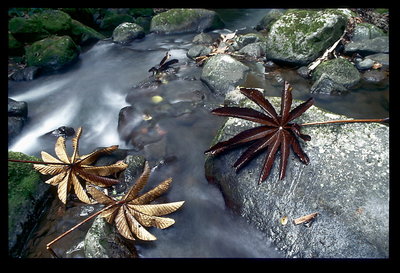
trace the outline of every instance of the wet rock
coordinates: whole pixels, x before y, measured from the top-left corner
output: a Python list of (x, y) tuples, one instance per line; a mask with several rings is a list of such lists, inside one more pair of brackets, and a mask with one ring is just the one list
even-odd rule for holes
[[(29, 235), (32, 230), (35, 226), (38, 218), (50, 197), (50, 185), (46, 184), (42, 181), (41, 177), (37, 171), (33, 169), (32, 164), (19, 163), (15, 162), (8, 162), (8, 239), (9, 255), (14, 258), (19, 257)], [(14, 159), (25, 160), (39, 161), (40, 159), (17, 152), (8, 151), (8, 158)]]
[(385, 70), (389, 68), (389, 54), (381, 53), (376, 53), (378, 54), (374, 54), (366, 56), (365, 59), (370, 59), (374, 61), (376, 63), (378, 63), (382, 65), (381, 69)]
[(112, 37), (113, 42), (125, 45), (130, 43), (131, 42), (136, 39), (142, 38), (146, 35), (142, 27), (134, 23), (130, 23), (126, 22), (119, 25), (115, 28), (113, 32)]
[(264, 47), (265, 47), (264, 43), (258, 42), (254, 43), (252, 43), (245, 46), (238, 51), (240, 54), (244, 54), (250, 57), (257, 58), (259, 58), (265, 55), (265, 52)]
[(271, 9), (260, 21), (255, 28), (257, 30), (262, 30), (264, 29), (269, 30), (272, 24), (282, 16), (285, 12), (285, 10), (281, 9)]
[(114, 225), (107, 223), (103, 218), (98, 216), (94, 221), (91, 227), (88, 231), (85, 237), (84, 244), (84, 252), (86, 258), (137, 258), (138, 256), (135, 248), (132, 242), (128, 242), (119, 234)]
[(315, 93), (329, 93), (335, 89), (339, 91), (344, 91), (353, 87), (361, 80), (360, 74), (353, 64), (345, 59), (341, 58), (334, 59), (323, 62), (316, 67), (312, 74), (312, 77), (315, 82), (311, 88), (311, 91)]
[[(287, 257), (310, 258), (388, 258), (389, 252), (389, 126), (374, 123), (312, 126), (302, 128), (302, 132), (311, 136), (311, 141), (300, 143), (310, 159), (310, 164), (304, 166), (291, 151), (285, 179), (279, 181), (279, 152), (268, 180), (258, 186), (257, 181), (264, 160), (265, 153), (256, 158), (236, 174), (232, 165), (246, 148), (240, 148), (215, 157), (207, 157), (205, 165), (206, 176), (209, 181), (219, 185), (224, 196), (227, 205), (265, 233)], [(229, 138), (241, 131), (254, 126), (251, 122), (229, 118), (215, 137), (213, 143)], [(347, 118), (323, 110), (313, 106), (298, 119), (297, 123)], [(231, 91), (226, 101), (239, 103), (243, 107), (258, 107), (236, 91)], [(314, 212), (319, 213), (311, 225), (295, 225), (292, 220)], [(280, 106), (280, 98), (271, 98), (271, 102), (278, 110)], [(288, 217), (287, 225), (283, 225), (280, 220), (284, 216)]]
[(16, 101), (10, 98), (8, 98), (8, 116), (15, 116), (20, 117), (27, 118), (28, 112), (28, 107), (26, 102), (22, 101)]
[[(87, 258), (134, 258), (138, 257), (136, 249), (132, 241), (127, 240), (121, 236), (113, 224), (109, 224), (102, 218), (98, 216), (95, 220), (85, 236), (84, 245), (84, 253)], [(129, 166), (122, 172), (123, 180), (118, 184), (113, 186), (109, 193), (114, 199), (118, 196), (123, 196), (141, 174), (144, 168), (145, 160), (144, 156), (130, 155), (123, 160)]]
[(325, 73), (323, 73), (314, 83), (311, 87), (310, 90), (311, 93), (316, 93), (329, 95), (336, 94), (340, 94), (343, 92), (345, 92), (349, 90), (341, 84), (332, 79), (329, 74)]
[(12, 99), (8, 98), (8, 143), (10, 144), (14, 138), (20, 134), (23, 129), (23, 128), (27, 121), (28, 110), (27, 103), (22, 101), (16, 101)]
[(369, 69), (373, 66), (375, 62), (372, 60), (368, 58), (364, 58), (366, 59), (360, 60), (355, 62), (356, 66), (359, 70), (365, 70)]
[(308, 79), (310, 77), (309, 72), (310, 72), (307, 66), (303, 66), (301, 67), (296, 70), (297, 74), (306, 79)]
[(200, 56), (204, 56), (211, 53), (211, 48), (207, 46), (203, 45), (194, 45), (189, 49), (187, 53), (187, 57), (192, 58), (190, 59), (195, 59), (195, 58)]
[(212, 30), (223, 27), (224, 24), (216, 12), (214, 11), (203, 9), (171, 9), (164, 12), (157, 14), (152, 19), (150, 28), (150, 32), (173, 34), (172, 33), (199, 32)]
[(386, 72), (379, 70), (370, 70), (368, 71), (367, 71), (362, 74), (362, 78), (366, 83), (376, 85), (382, 87), (387, 85), (388, 84)]
[(363, 56), (369, 55), (377, 53), (389, 53), (389, 38), (386, 36), (380, 36), (382, 37), (377, 37), (372, 39), (364, 40), (363, 40), (359, 42), (351, 42), (345, 45), (344, 52), (345, 54), (350, 55), (357, 53), (361, 54)]
[(53, 36), (35, 42), (31, 45), (26, 48), (26, 52), (27, 64), (30, 66), (34, 66), (42, 68), (43, 70), (54, 71), (63, 68), (77, 60), (79, 55), (79, 51), (76, 45), (73, 41), (69, 36)]
[(193, 38), (192, 43), (195, 44), (210, 45), (212, 44), (214, 40), (212, 36), (206, 33), (201, 32), (203, 33), (198, 34)]
[(291, 10), (282, 15), (272, 25), (266, 41), (266, 57), (274, 61), (279, 62), (287, 63), (295, 65), (306, 65), (322, 55), (325, 50), (341, 37), (345, 29), (347, 17), (339, 11), (331, 10)]
[(250, 69), (245, 65), (228, 55), (224, 54), (219, 54), (208, 59), (202, 70), (201, 80), (214, 92), (218, 94), (224, 94), (227, 92), (233, 90), (237, 86), (244, 82)]
[(15, 138), (17, 136), (21, 133), (26, 122), (26, 119), (25, 119), (21, 117), (8, 117), (8, 144), (10, 145)]
[(15, 81), (29, 81), (35, 79), (40, 73), (40, 68), (35, 66), (30, 66), (16, 71), (12, 74), (10, 78)]
[(248, 45), (254, 43), (264, 42), (265, 41), (265, 37), (262, 34), (258, 33), (249, 33), (247, 34), (235, 36), (232, 46), (234, 49), (235, 50), (239, 50)]
[(65, 126), (62, 126), (58, 128), (45, 134), (43, 135), (45, 136), (49, 136), (49, 135), (59, 138), (57, 137), (61, 137), (60, 136), (65, 138), (69, 137), (74, 136), (75, 132), (74, 128)]
[(383, 30), (382, 30), (374, 25), (369, 23), (359, 23), (361, 24), (357, 24), (353, 32), (353, 34), (351, 40), (354, 42), (360, 42), (366, 40), (373, 39), (377, 37), (385, 36), (386, 35)]

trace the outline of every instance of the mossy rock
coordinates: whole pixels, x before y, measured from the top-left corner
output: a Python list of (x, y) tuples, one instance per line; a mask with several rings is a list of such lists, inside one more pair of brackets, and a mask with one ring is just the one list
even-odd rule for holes
[(43, 68), (44, 70), (51, 71), (58, 70), (70, 64), (76, 60), (79, 54), (78, 48), (70, 36), (52, 36), (33, 43), (32, 45), (25, 48), (26, 54), (27, 64), (30, 66), (35, 66)]
[(95, 41), (105, 39), (106, 37), (92, 28), (88, 26), (83, 24), (76, 20), (72, 20), (71, 23), (71, 28), (70, 30), (71, 36), (75, 42), (82, 45), (82, 44), (86, 44)]
[(110, 13), (105, 16), (100, 25), (100, 28), (104, 30), (113, 30), (119, 25), (125, 22), (130, 22), (130, 23), (134, 22), (134, 18), (131, 16), (127, 14), (120, 14)]
[(360, 81), (361, 77), (359, 72), (353, 64), (347, 60), (343, 58), (337, 58), (323, 62), (316, 67), (312, 75), (313, 80), (316, 81), (325, 73), (329, 76), (330, 79), (346, 88), (350, 88), (356, 85)]
[[(40, 214), (43, 205), (48, 195), (50, 186), (44, 183), (43, 182), (39, 173), (34, 169), (31, 164), (26, 163), (8, 162), (8, 229), (9, 249), (11, 256), (18, 256), (26, 239), (34, 225), (37, 218)], [(26, 155), (22, 153), (9, 151), (8, 156), (9, 159), (27, 160), (34, 161), (41, 161), (38, 158)]]
[(47, 10), (40, 13), (34, 14), (31, 18), (31, 20), (37, 21), (43, 28), (51, 34), (65, 34), (69, 31), (72, 18), (66, 13), (62, 11), (58, 10)]
[(15, 38), (9, 31), (8, 34), (8, 51), (9, 55), (14, 56), (19, 56), (23, 55), (24, 51), (24, 48), (22, 43), (21, 43), (17, 40)]
[(295, 65), (307, 65), (318, 57), (336, 41), (340, 38), (345, 29), (347, 21), (347, 16), (342, 12), (334, 10), (295, 10), (288, 11), (272, 24), (270, 31), (267, 37), (266, 48), (266, 57), (276, 62), (288, 63)]
[(211, 30), (224, 27), (224, 24), (218, 14), (214, 11), (203, 9), (171, 9), (169, 10), (155, 15), (152, 19), (150, 27), (150, 32), (163, 33), (176, 33), (195, 32), (199, 32)]
[(129, 11), (129, 15), (130, 15), (136, 18), (137, 17), (149, 17), (154, 15), (154, 13), (153, 8), (130, 8)]
[(44, 38), (48, 36), (49, 32), (43, 28), (43, 26), (40, 21), (35, 20), (31, 18), (14, 17), (10, 20), (8, 25), (10, 33), (20, 42), (25, 43), (30, 43)]

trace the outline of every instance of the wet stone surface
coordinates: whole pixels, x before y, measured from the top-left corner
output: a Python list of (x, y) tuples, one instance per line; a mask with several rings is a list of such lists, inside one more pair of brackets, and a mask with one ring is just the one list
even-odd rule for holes
[[(279, 152), (269, 177), (262, 185), (257, 183), (265, 155), (265, 151), (236, 174), (232, 165), (246, 148), (241, 148), (213, 157), (207, 157), (205, 167), (206, 175), (208, 180), (219, 185), (228, 206), (261, 230), (274, 241), (278, 249), (284, 252), (286, 257), (323, 258), (387, 258), (389, 254), (388, 246), (389, 240), (389, 126), (373, 123), (354, 123), (303, 127), (302, 132), (311, 136), (311, 141), (300, 143), (310, 160), (310, 165), (303, 165), (291, 151), (286, 176), (283, 180), (279, 180)], [(241, 131), (255, 125), (247, 121), (229, 118), (217, 135), (213, 142), (227, 139)], [(299, 124), (305, 122), (342, 119), (347, 117), (326, 112), (313, 106), (296, 120)], [(228, 103), (238, 103), (242, 107), (257, 107), (235, 91), (228, 95)], [(295, 225), (293, 219), (315, 212), (320, 213), (312, 223)], [(280, 98), (271, 98), (271, 102), (278, 110), (280, 106)], [(287, 224), (283, 225), (281, 221), (282, 216), (288, 218)], [(300, 102), (294, 102), (294, 107)]]

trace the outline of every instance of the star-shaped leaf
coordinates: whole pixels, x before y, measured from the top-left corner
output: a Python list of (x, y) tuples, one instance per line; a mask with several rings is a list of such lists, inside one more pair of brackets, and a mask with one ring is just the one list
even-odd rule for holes
[(114, 222), (119, 233), (126, 238), (135, 241), (135, 237), (144, 240), (156, 240), (155, 236), (147, 231), (144, 227), (155, 227), (164, 229), (176, 223), (172, 218), (159, 217), (176, 211), (183, 205), (184, 201), (160, 204), (148, 204), (167, 191), (173, 179), (167, 179), (151, 190), (139, 196), (138, 195), (149, 179), (150, 171), (148, 163), (146, 161), (144, 171), (127, 193), (123, 197), (120, 201), (115, 200), (106, 195), (94, 187), (88, 187), (88, 191), (92, 197), (100, 203), (111, 207), (100, 214), (103, 217), (110, 223)]
[(218, 154), (238, 146), (252, 142), (252, 144), (248, 147), (234, 164), (237, 171), (244, 166), (259, 153), (266, 150), (266, 154), (262, 170), (259, 179), (259, 183), (267, 179), (269, 175), (276, 155), (279, 149), (281, 155), (280, 160), (280, 179), (285, 178), (286, 168), (291, 147), (300, 160), (305, 164), (309, 164), (309, 158), (302, 149), (297, 136), (306, 141), (310, 141), (311, 137), (300, 133), (300, 125), (295, 123), (290, 122), (302, 115), (314, 102), (313, 98), (309, 99), (292, 110), (291, 111), (292, 97), (292, 87), (285, 81), (281, 99), (281, 107), (279, 115), (269, 101), (263, 95), (259, 90), (252, 88), (240, 88), (241, 93), (257, 104), (262, 109), (264, 113), (258, 111), (250, 108), (230, 107), (223, 107), (212, 110), (212, 114), (239, 118), (262, 124), (261, 125), (244, 131), (226, 141), (219, 142), (205, 152), (214, 155)]
[(58, 159), (44, 151), (40, 152), (44, 162), (56, 164), (34, 164), (33, 167), (41, 173), (47, 175), (55, 175), (45, 182), (58, 187), (58, 197), (65, 205), (68, 193), (73, 189), (78, 198), (83, 202), (88, 203), (92, 203), (85, 190), (85, 181), (92, 184), (104, 187), (110, 186), (118, 182), (117, 180), (105, 177), (104, 177), (124, 170), (127, 166), (127, 164), (121, 161), (111, 165), (105, 166), (89, 166), (102, 154), (111, 152), (119, 148), (116, 145), (100, 149), (89, 154), (80, 156), (78, 151), (79, 141), (82, 132), (82, 128), (78, 128), (76, 135), (72, 140), (73, 153), (71, 157), (67, 154), (65, 142), (65, 138), (61, 137), (58, 138), (55, 147), (55, 152), (58, 158)]

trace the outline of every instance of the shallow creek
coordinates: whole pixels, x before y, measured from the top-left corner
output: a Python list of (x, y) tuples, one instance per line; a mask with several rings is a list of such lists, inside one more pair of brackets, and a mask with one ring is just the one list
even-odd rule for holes
[[(224, 119), (211, 115), (209, 111), (222, 103), (224, 98), (215, 96), (200, 80), (201, 69), (185, 56), (195, 34), (165, 35), (148, 34), (143, 40), (133, 42), (128, 46), (120, 46), (107, 41), (101, 41), (80, 55), (79, 61), (67, 70), (55, 74), (42, 76), (30, 82), (9, 82), (9, 97), (15, 100), (28, 102), (29, 120), (22, 133), (8, 150), (20, 151), (30, 155), (40, 156), (40, 150), (54, 154), (55, 139), (41, 136), (61, 126), (83, 127), (83, 134), (80, 140), (80, 154), (86, 154), (98, 147), (117, 145), (133, 154), (143, 155), (154, 161), (150, 184), (154, 185), (169, 177), (173, 178), (172, 187), (164, 197), (170, 201), (186, 200), (181, 210), (170, 216), (177, 221), (173, 226), (164, 230), (150, 229), (159, 240), (152, 242), (141, 242), (136, 245), (140, 257), (254, 257), (273, 258), (282, 256), (265, 235), (254, 228), (226, 207), (222, 195), (216, 186), (208, 183), (204, 175), (204, 154)], [(316, 105), (336, 113), (362, 118), (388, 116), (388, 89), (369, 89), (361, 87), (343, 96), (315, 96)], [(26, 246), (26, 257), (50, 257), (44, 245), (100, 208), (74, 203), (59, 217), (57, 211), (45, 211)], [(151, 117), (163, 136), (157, 142), (163, 148), (160, 156), (160, 149), (138, 149), (120, 138), (117, 130), (119, 109), (132, 104), (141, 113)], [(279, 74), (266, 74), (262, 64), (250, 64), (253, 69), (245, 86), (265, 88), (271, 96), (279, 96), (282, 84), (280, 76), (293, 84), (295, 99), (305, 99), (309, 97), (310, 82), (298, 76), (294, 69), (281, 69)], [(147, 70), (160, 61), (168, 50), (178, 61), (177, 79), (155, 88), (146, 90), (132, 88), (151, 74)], [(217, 31), (223, 33), (255, 26), (268, 10), (220, 10), (221, 15), (226, 23), (226, 29)], [(91, 222), (84, 225), (54, 245), (53, 249), (63, 257), (84, 257), (83, 240)], [(158, 103), (151, 101), (154, 96), (162, 96), (163, 101)], [(170, 109), (161, 115), (157, 115), (161, 109)], [(71, 152), (71, 144), (69, 139), (66, 147)], [(166, 157), (175, 159), (163, 162)], [(196, 98), (197, 94), (201, 94), (201, 99)]]

